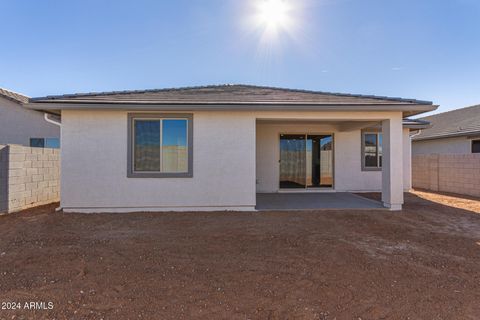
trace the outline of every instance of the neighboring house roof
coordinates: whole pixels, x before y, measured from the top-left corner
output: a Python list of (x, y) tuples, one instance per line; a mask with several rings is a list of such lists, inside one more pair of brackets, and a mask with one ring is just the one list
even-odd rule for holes
[(26, 96), (19, 93), (14, 92), (3, 88), (0, 88), (0, 97), (2, 97), (21, 104), (28, 103), (29, 99), (30, 98)]
[(432, 127), (423, 131), (413, 139), (414, 141), (435, 139), (458, 136), (467, 136), (480, 134), (480, 105), (467, 107), (438, 114), (422, 118), (420, 120), (429, 121), (432, 125)]
[[(229, 109), (236, 108), (246, 110), (250, 109), (257, 110), (291, 109), (296, 110), (315, 110), (327, 106), (333, 107), (337, 106), (379, 106), (371, 110), (378, 110), (385, 106), (395, 110), (415, 110), (407, 115), (415, 114), (436, 109), (432, 102), (418, 100), (366, 95), (347, 94), (258, 86), (237, 84), (239, 85), (216, 85), (180, 88), (88, 93), (69, 94), (34, 98), (30, 99), (30, 107), (37, 109), (43, 109), (91, 108), (94, 103), (96, 108), (118, 108), (122, 105), (134, 106), (150, 106), (160, 110), (162, 106), (175, 106), (175, 109), (181, 109), (181, 105), (188, 109), (209, 109), (219, 109), (223, 106)], [(56, 104), (62, 104), (61, 108)], [(350, 108), (353, 110), (362, 108)]]

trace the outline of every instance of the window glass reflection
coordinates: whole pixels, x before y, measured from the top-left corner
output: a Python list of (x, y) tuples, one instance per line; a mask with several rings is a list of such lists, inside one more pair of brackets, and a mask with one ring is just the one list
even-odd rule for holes
[(162, 172), (188, 172), (188, 158), (187, 135), (187, 120), (183, 119), (164, 119), (162, 127)]

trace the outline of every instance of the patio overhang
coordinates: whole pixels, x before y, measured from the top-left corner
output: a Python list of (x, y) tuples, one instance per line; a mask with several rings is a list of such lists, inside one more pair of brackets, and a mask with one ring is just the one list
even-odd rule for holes
[[(403, 149), (407, 149), (409, 127), (403, 125), (403, 120), (401, 112), (373, 112), (351, 113), (337, 112), (309, 113), (280, 113), (258, 112), (256, 116), (257, 132), (257, 193), (272, 193), (272, 195), (257, 197), (257, 208), (268, 208), (266, 200), (271, 199), (274, 207), (284, 201), (293, 201), (293, 205), (299, 209), (344, 208), (363, 207), (370, 209), (383, 206), (393, 211), (402, 210), (404, 185), (408, 185), (404, 173), (404, 154)], [(382, 155), (374, 158), (382, 165), (365, 165), (363, 142), (364, 137), (362, 132), (366, 132), (370, 135), (378, 135), (377, 144), (383, 136)], [(355, 196), (350, 197), (348, 192), (369, 191), (382, 192), (382, 202), (373, 204), (368, 200), (359, 201)], [(297, 191), (308, 193), (304, 196), (280, 193), (283, 191)], [(306, 204), (298, 204), (298, 198), (305, 197)], [(313, 195), (308, 194), (309, 190), (321, 192)], [(322, 195), (321, 191), (334, 191)]]

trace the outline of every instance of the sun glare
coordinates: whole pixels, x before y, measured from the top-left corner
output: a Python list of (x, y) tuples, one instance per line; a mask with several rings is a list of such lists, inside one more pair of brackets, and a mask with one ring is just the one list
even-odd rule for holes
[(274, 28), (283, 27), (287, 23), (288, 19), (288, 14), (289, 10), (287, 2), (284, 0), (264, 0), (258, 4), (258, 11), (260, 22), (266, 26)]
[(283, 51), (288, 45), (295, 44), (295, 48), (299, 48), (303, 46), (303, 40), (305, 36), (305, 21), (309, 19), (305, 15), (308, 0), (246, 0), (242, 1), (245, 14), (241, 22), (245, 36), (257, 40), (257, 57), (266, 61), (271, 62), (275, 59), (281, 56)]
[(293, 26), (292, 7), (292, 3), (288, 0), (256, 0), (256, 15), (257, 25), (262, 28), (263, 28), (265, 33), (272, 35), (277, 34), (281, 31), (290, 32)]

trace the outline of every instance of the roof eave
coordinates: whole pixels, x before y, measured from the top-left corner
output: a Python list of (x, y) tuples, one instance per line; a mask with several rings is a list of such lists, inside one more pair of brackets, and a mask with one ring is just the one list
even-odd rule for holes
[(419, 141), (434, 140), (447, 138), (462, 137), (475, 137), (480, 136), (480, 130), (474, 130), (476, 131), (462, 132), (452, 133), (440, 135), (433, 136), (421, 137), (413, 139), (415, 141)]
[(405, 117), (419, 114), (435, 110), (438, 106), (430, 104), (411, 104), (399, 103), (387, 104), (383, 103), (375, 104), (319, 104), (299, 102), (268, 103), (262, 102), (210, 103), (201, 102), (193, 103), (160, 103), (156, 102), (128, 103), (123, 102), (119, 103), (104, 102), (100, 103), (70, 102), (61, 102), (57, 100), (56, 102), (36, 101), (25, 104), (26, 108), (37, 110), (92, 110), (96, 109), (119, 110), (170, 111), (199, 111), (232, 110), (234, 109), (248, 111), (351, 111), (402, 111)]

